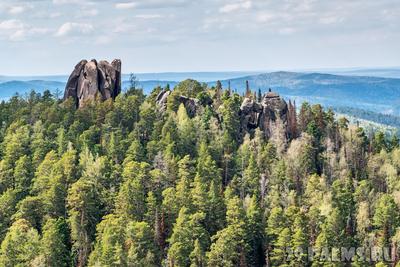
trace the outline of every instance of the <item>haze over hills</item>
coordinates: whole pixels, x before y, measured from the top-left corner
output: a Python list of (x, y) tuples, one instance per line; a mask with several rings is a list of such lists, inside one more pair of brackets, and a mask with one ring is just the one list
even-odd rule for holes
[[(400, 111), (398, 106), (400, 103), (400, 79), (360, 76), (346, 76), (317, 73), (274, 72), (263, 74), (243, 77), (230, 80), (231, 87), (243, 92), (245, 88), (245, 81), (248, 80), (251, 88), (254, 90), (260, 89), (265, 92), (269, 87), (283, 95), (290, 97), (297, 97), (300, 99), (314, 99), (323, 104), (338, 105), (338, 104), (355, 106), (365, 108), (372, 111), (377, 111), (387, 114), (394, 114), (398, 115)], [(228, 81), (222, 81), (223, 86), (228, 86)]]

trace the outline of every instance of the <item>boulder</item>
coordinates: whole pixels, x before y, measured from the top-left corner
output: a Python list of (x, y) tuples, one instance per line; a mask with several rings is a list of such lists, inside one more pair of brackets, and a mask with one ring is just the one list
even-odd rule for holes
[(113, 60), (111, 64), (104, 60), (98, 62), (94, 59), (90, 61), (82, 60), (76, 65), (67, 82), (64, 95), (64, 100), (71, 97), (75, 100), (77, 107), (83, 107), (86, 102), (100, 98), (101, 100), (114, 99), (121, 91), (121, 61), (117, 59)]

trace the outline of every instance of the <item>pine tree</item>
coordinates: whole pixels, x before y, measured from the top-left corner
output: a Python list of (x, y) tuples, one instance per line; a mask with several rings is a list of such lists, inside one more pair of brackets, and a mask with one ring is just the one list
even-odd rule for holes
[(199, 240), (200, 239), (196, 239), (194, 244), (194, 248), (190, 255), (190, 267), (203, 267), (207, 266), (206, 263), (206, 259), (204, 250)]
[(341, 228), (342, 232), (339, 234), (338, 239), (341, 240), (341, 246), (350, 246), (354, 245), (353, 237), (355, 230), (355, 221), (354, 217), (355, 211), (355, 205), (353, 197), (353, 187), (351, 178), (348, 178), (344, 180), (337, 180), (333, 183), (332, 188), (332, 206), (338, 210), (339, 214), (338, 216), (341, 220), (337, 222), (337, 226)]
[(193, 203), (197, 210), (202, 212), (206, 212), (209, 206), (208, 201), (208, 194), (211, 183), (214, 181), (215, 185), (219, 185), (221, 180), (219, 172), (215, 162), (212, 158), (208, 151), (207, 147), (204, 143), (200, 145), (198, 160), (196, 170), (196, 174), (194, 180), (192, 192)]
[[(150, 227), (147, 223), (143, 222), (132, 222), (127, 225), (125, 234), (126, 238), (125, 244), (128, 244), (127, 251), (127, 266), (147, 266), (152, 267), (159, 266), (158, 254), (155, 248), (153, 240), (153, 233)], [(123, 264), (119, 264), (116, 266), (120, 266)]]
[(69, 244), (68, 227), (64, 219), (49, 219), (45, 224), (43, 228), (43, 232), (42, 237), (40, 241), (40, 255), (43, 256), (45, 265), (48, 266), (69, 266), (70, 261), (69, 254)]
[(93, 250), (90, 256), (88, 266), (120, 266), (126, 265), (126, 251), (121, 248), (125, 241), (125, 232), (126, 222), (121, 218), (112, 214), (104, 217), (103, 219), (97, 226), (96, 242)]
[(227, 227), (217, 232), (215, 236), (212, 237), (213, 242), (211, 246), (210, 252), (207, 253), (208, 263), (209, 266), (215, 266), (219, 267), (228, 266), (236, 266), (243, 262), (243, 251), (246, 251), (247, 247), (246, 241), (245, 216), (245, 212), (243, 208), (242, 203), (238, 197), (234, 197), (228, 200), (227, 211), (226, 215)]
[(188, 155), (178, 162), (178, 183), (176, 186), (176, 200), (179, 207), (185, 207), (189, 209), (190, 210), (192, 210), (192, 203), (191, 186), (193, 179), (193, 175), (194, 169), (193, 171), (192, 163), (189, 156)]
[(284, 226), (285, 226), (285, 216), (281, 207), (273, 207), (270, 212), (267, 222), (266, 230), (266, 234), (270, 243), (274, 243), (277, 238), (282, 231)]
[(135, 139), (136, 140), (133, 140), (128, 149), (125, 155), (124, 164), (133, 161), (140, 162), (145, 160), (144, 149), (140, 141)]
[(43, 123), (39, 120), (34, 124), (33, 128), (33, 132), (31, 138), (30, 149), (32, 152), (32, 160), (33, 166), (38, 166), (41, 161), (42, 161), (49, 149), (49, 146), (48, 141), (45, 137), (44, 132), (45, 131)]
[(39, 240), (39, 235), (37, 231), (29, 225), (27, 221), (21, 219), (13, 223), (4, 239), (1, 244), (0, 253), (0, 265), (5, 267), (24, 266), (31, 266), (35, 258), (38, 254), (40, 245)]
[(25, 155), (18, 159), (15, 165), (14, 173), (14, 177), (13, 188), (19, 192), (26, 194), (31, 183), (32, 175), (33, 177), (32, 171), (32, 167), (31, 163), (30, 158)]
[(290, 243), (290, 241), (292, 234), (289, 228), (284, 228), (279, 234), (277, 239), (273, 247), (270, 258), (271, 258), (271, 262), (273, 266), (286, 266), (284, 265), (287, 261), (286, 255), (287, 251), (287, 248)]
[(307, 258), (308, 241), (307, 230), (305, 224), (304, 219), (302, 214), (298, 214), (294, 220), (292, 233), (293, 231), (292, 239), (290, 244), (292, 249), (296, 252), (296, 256), (292, 259), (291, 263), (294, 265), (299, 265), (306, 264), (307, 262)]
[(204, 246), (208, 241), (208, 237), (207, 233), (203, 227), (202, 222), (204, 221), (205, 215), (202, 213), (198, 213), (190, 215), (187, 208), (183, 207), (180, 211), (172, 232), (170, 240), (170, 246), (168, 254), (169, 265), (178, 267), (183, 266), (189, 266), (190, 262), (190, 253), (194, 250), (195, 246), (195, 241), (199, 239), (200, 244)]
[(148, 174), (149, 166), (147, 163), (128, 162), (125, 165), (122, 176), (124, 180), (120, 188), (119, 192), (117, 196), (115, 205), (117, 213), (128, 218), (141, 221), (144, 217), (146, 210), (145, 202), (146, 198), (146, 183), (149, 179), (149, 172)]
[(264, 230), (265, 226), (263, 224), (263, 216), (262, 211), (260, 208), (260, 204), (258, 200), (256, 195), (253, 195), (250, 200), (246, 211), (246, 215), (247, 221), (246, 225), (248, 238), (247, 242), (249, 245), (248, 262), (253, 266), (263, 266), (265, 257), (264, 254)]
[(4, 240), (3, 239), (7, 231), (10, 226), (12, 221), (11, 219), (14, 214), (14, 218), (15, 217), (16, 209), (17, 204), (20, 199), (19, 195), (21, 194), (15, 190), (9, 189), (0, 195), (0, 219), (1, 217), (0, 224), (0, 240)]
[(398, 208), (393, 199), (390, 195), (386, 194), (382, 194), (377, 201), (375, 209), (375, 213), (373, 219), (373, 224), (377, 229), (378, 239), (379, 245), (384, 246), (389, 245), (390, 238), (394, 235), (396, 229), (399, 225), (399, 212)]
[(94, 239), (95, 231), (95, 227), (100, 218), (99, 199), (99, 194), (93, 181), (81, 178), (81, 179), (74, 183), (69, 190), (67, 199), (68, 203), (69, 223), (71, 230), (71, 237), (74, 251), (76, 255), (76, 266), (85, 266), (91, 249), (91, 243)]
[(251, 153), (247, 168), (245, 169), (243, 175), (245, 176), (243, 177), (244, 183), (244, 195), (248, 194), (251, 195), (260, 195), (260, 172), (258, 169), (257, 164), (253, 155)]
[(178, 150), (180, 155), (189, 155), (194, 156), (193, 151), (195, 151), (195, 133), (194, 126), (192, 121), (189, 117), (186, 110), (185, 106), (181, 103), (177, 112), (177, 124), (178, 136), (179, 138), (177, 139), (178, 143)]
[(214, 235), (217, 231), (223, 228), (225, 221), (225, 207), (223, 197), (221, 194), (222, 190), (221, 184), (218, 184), (214, 181), (212, 181), (210, 187), (207, 197), (208, 201), (208, 205), (206, 215), (206, 220), (207, 230), (209, 231), (210, 235)]

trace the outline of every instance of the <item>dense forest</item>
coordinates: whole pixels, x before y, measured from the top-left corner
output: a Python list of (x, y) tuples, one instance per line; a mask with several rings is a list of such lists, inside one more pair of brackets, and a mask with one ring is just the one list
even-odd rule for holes
[[(191, 79), (177, 85), (169, 95), (166, 109), (161, 111), (155, 99), (164, 88), (156, 88), (146, 97), (140, 89), (133, 87), (112, 100), (90, 102), (78, 109), (72, 99), (63, 102), (47, 91), (42, 94), (32, 93), (26, 97), (16, 96), (0, 104), (0, 242), (0, 266), (168, 266), (172, 267), (263, 266), (394, 266), (399, 258), (397, 252), (400, 235), (400, 150), (397, 136), (386, 137), (382, 131), (368, 137), (362, 128), (349, 124), (345, 118), (335, 119), (334, 113), (317, 105), (303, 104), (291, 113), (291, 134), (286, 138), (266, 137), (260, 129), (243, 133), (240, 118), (240, 109), (244, 97), (221, 87), (220, 83), (210, 88)], [(197, 99), (201, 108), (192, 114), (177, 100), (181, 95)], [(348, 257), (352, 248), (357, 248), (354, 257)], [(247, 98), (262, 97), (248, 93)], [(314, 253), (310, 259), (310, 247)]]
[(340, 106), (338, 107), (332, 107), (332, 109), (336, 112), (356, 117), (357, 118), (366, 120), (385, 125), (394, 127), (398, 129), (400, 129), (400, 117), (395, 115), (389, 114), (384, 114), (370, 111), (363, 109), (351, 107)]

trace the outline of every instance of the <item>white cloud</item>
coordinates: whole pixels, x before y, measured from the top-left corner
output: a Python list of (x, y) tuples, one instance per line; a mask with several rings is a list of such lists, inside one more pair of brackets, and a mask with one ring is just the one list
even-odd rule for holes
[(24, 27), (23, 23), (19, 20), (13, 19), (9, 19), (11, 20), (7, 20), (0, 22), (0, 31), (17, 30), (19, 30), (23, 28)]
[(322, 17), (319, 21), (323, 24), (334, 24), (341, 23), (345, 20), (344, 19), (343, 17), (333, 16), (325, 16), (327, 17)]
[(116, 9), (123, 9), (121, 10), (128, 9), (132, 9), (136, 7), (138, 5), (134, 2), (128, 2), (126, 3), (116, 3), (115, 6)]
[(85, 23), (67, 22), (60, 26), (60, 27), (54, 36), (61, 37), (73, 34), (86, 34), (92, 32), (94, 28), (91, 24)]
[(256, 20), (259, 22), (266, 23), (270, 22), (274, 20), (276, 16), (270, 13), (264, 12), (263, 13), (259, 13), (256, 17)]
[(112, 43), (113, 38), (112, 40), (111, 36), (100, 36), (95, 39), (95, 43), (99, 45), (106, 45)]
[(57, 5), (68, 4), (78, 4), (83, 2), (85, 1), (79, 0), (53, 0), (53, 3)]
[(144, 19), (152, 19), (163, 18), (163, 16), (159, 14), (138, 14), (140, 15), (136, 15), (135, 18)]
[(56, 12), (52, 13), (48, 16), (51, 18), (57, 18), (62, 16), (63, 15), (59, 12)]
[(284, 35), (290, 35), (294, 33), (295, 33), (296, 30), (294, 28), (290, 27), (283, 27), (285, 28), (278, 29), (279, 34)]
[(5, 38), (3, 37), (7, 38), (12, 41), (20, 41), (24, 40), (29, 36), (33, 36), (45, 34), (49, 32), (49, 29), (45, 28), (36, 27), (32, 27), (28, 25), (25, 24), (19, 20), (13, 19), (9, 19), (11, 20), (6, 20), (1, 22), (0, 25), (0, 37)]
[(98, 15), (99, 13), (100, 12), (96, 9), (85, 9), (79, 12), (79, 17), (93, 17)]
[(192, 2), (188, 0), (137, 0), (135, 1), (128, 1), (130, 2), (125, 1), (123, 2), (121, 1), (115, 4), (115, 8), (123, 10), (126, 9), (140, 8), (143, 9), (156, 9), (175, 8), (182, 7), (194, 2), (195, 1)]
[(27, 9), (27, 7), (25, 6), (14, 6), (10, 7), (10, 8), (8, 12), (9, 14), (14, 15), (20, 14), (26, 11)]
[(228, 4), (227, 4), (223, 6), (219, 9), (220, 13), (229, 13), (242, 9), (246, 9), (246, 10), (251, 8), (252, 6), (252, 2), (249, 0), (248, 1), (244, 1), (236, 3)]

